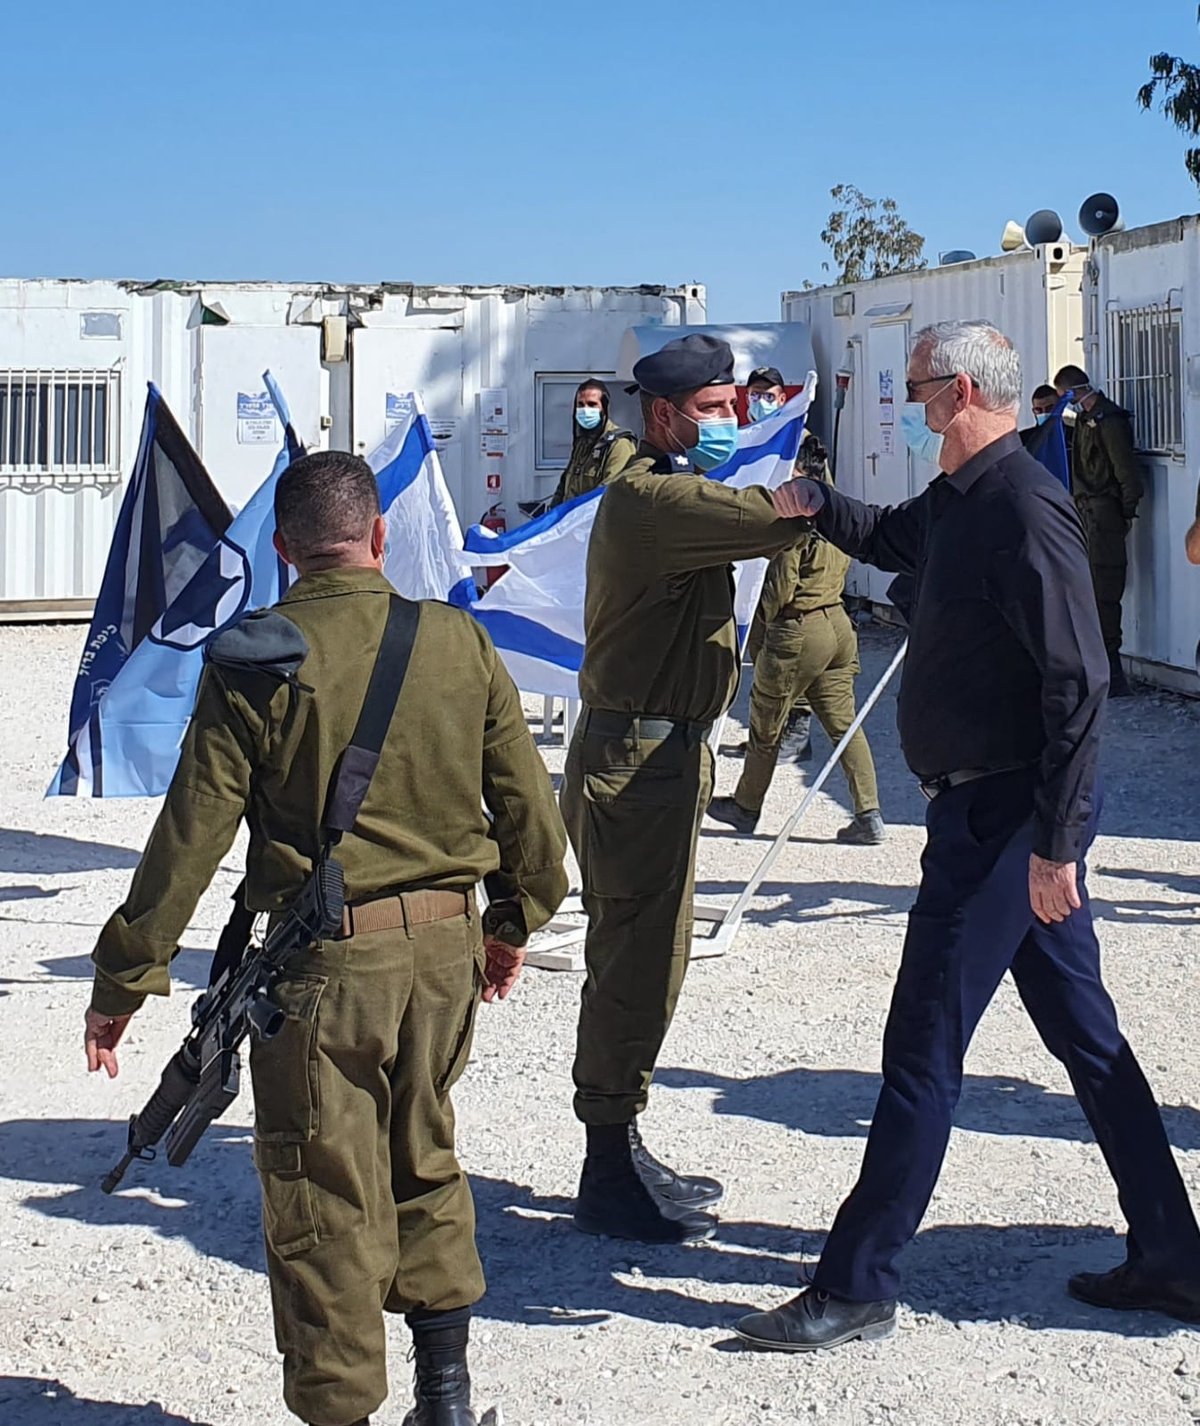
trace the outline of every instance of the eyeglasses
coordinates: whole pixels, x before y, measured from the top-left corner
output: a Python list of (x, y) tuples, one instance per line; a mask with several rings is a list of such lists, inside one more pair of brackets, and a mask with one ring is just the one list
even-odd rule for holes
[[(955, 381), (958, 375), (967, 375), (966, 373), (956, 373), (948, 375), (935, 376), (917, 381), (905, 380), (907, 397), (910, 402), (916, 400), (915, 393), (919, 388), (940, 382), (944, 384)], [(972, 380), (968, 375), (968, 382)]]

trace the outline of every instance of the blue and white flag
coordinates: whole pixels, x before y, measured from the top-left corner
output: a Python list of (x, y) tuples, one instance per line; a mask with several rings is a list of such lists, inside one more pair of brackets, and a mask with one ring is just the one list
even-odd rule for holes
[(295, 437), (286, 404), (269, 372), (263, 375), (285, 431), (284, 443), (269, 477), (209, 549), (203, 561), (131, 651), (72, 739), (69, 753), (46, 795), (109, 797), (165, 794), (194, 705), (201, 670), (203, 647), (213, 635), (249, 610), (276, 602), (289, 585), (289, 572), (274, 550), (274, 487), (282, 471), (304, 451)]
[[(479, 599), (468, 605), (490, 634), (517, 686), (527, 692), (578, 699), (578, 674), (584, 654), (584, 605), (587, 547), (603, 486), (543, 515), (512, 532), (499, 535), (476, 524), (468, 531), (464, 546), (466, 558), (474, 566), (509, 566), (499, 580)], [(740, 489), (755, 485), (773, 489), (791, 476), (817, 383), (816, 372), (809, 372), (801, 392), (773, 416), (739, 431), (739, 448), (730, 461), (708, 476)], [(761, 592), (768, 561), (757, 559), (735, 565), (735, 617), (743, 644)]]
[(406, 415), (368, 460), (380, 487), (380, 504), (389, 530), (383, 571), (399, 593), (410, 599), (450, 599), (462, 605), (475, 595), (469, 565), (463, 560), (461, 527), (442, 472), (433, 435), (418, 392), (399, 397), (399, 407)]
[(1070, 494), (1070, 468), (1064, 418), (1067, 407), (1073, 399), (1074, 393), (1070, 391), (1060, 398), (1049, 418), (1033, 433), (1026, 449), (1045, 466), (1063, 485)]
[(90, 716), (132, 653), (195, 573), (232, 520), (232, 514), (154, 383), (150, 382), (137, 455), (121, 505), (85, 648), (76, 677), (68, 723), (69, 753), (60, 776), (66, 788), (79, 776), (75, 742)]

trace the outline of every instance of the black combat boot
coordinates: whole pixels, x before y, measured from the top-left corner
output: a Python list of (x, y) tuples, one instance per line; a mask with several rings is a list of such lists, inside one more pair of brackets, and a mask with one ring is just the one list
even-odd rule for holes
[(852, 822), (839, 829), (836, 835), (836, 840), (843, 845), (878, 845), (885, 841), (886, 834), (885, 825), (879, 810), (875, 809), (856, 814)]
[(682, 1175), (653, 1156), (642, 1140), (636, 1119), (627, 1126), (633, 1160), (642, 1181), (659, 1197), (673, 1207), (689, 1210), (707, 1208), (716, 1205), (724, 1195), (723, 1185), (715, 1179), (699, 1175)]
[(717, 1224), (712, 1215), (669, 1202), (646, 1183), (635, 1160), (629, 1124), (587, 1127), (588, 1144), (574, 1215), (575, 1228), (584, 1233), (655, 1244), (676, 1244), (710, 1237)]
[(1128, 698), (1132, 696), (1132, 690), (1126, 678), (1119, 652), (1109, 654), (1110, 676), (1108, 695), (1109, 699), (1117, 699)]
[(422, 1310), (407, 1315), (406, 1320), (412, 1332), (415, 1361), (415, 1406), (404, 1419), (404, 1426), (477, 1426), (477, 1419), (471, 1407), (471, 1385), (467, 1362), (467, 1354), (471, 1308), (466, 1307), (447, 1311)]
[(760, 813), (741, 807), (731, 795), (712, 798), (707, 809), (707, 815), (714, 821), (734, 827), (739, 833), (746, 834), (752, 833), (758, 824)]

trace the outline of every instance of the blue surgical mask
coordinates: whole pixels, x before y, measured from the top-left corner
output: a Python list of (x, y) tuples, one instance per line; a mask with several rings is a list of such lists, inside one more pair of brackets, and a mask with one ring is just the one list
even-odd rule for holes
[(915, 402), (905, 402), (901, 409), (901, 429), (907, 445), (915, 455), (936, 465), (940, 465), (944, 435), (931, 430), (927, 424), (925, 403)]
[(779, 403), (775, 397), (753, 397), (749, 403), (748, 410), (751, 421), (756, 423), (771, 415), (775, 414), (779, 409)]
[(1042, 412), (1038, 413), (1035, 413), (1035, 420), (1038, 427), (1043, 426), (1050, 418), (1052, 413), (1046, 412)]
[(602, 408), (578, 406), (575, 409), (575, 420), (579, 427), (586, 431), (594, 430), (599, 426), (603, 416)]
[(702, 471), (708, 472), (726, 463), (738, 449), (738, 426), (735, 418), (722, 418), (693, 420), (697, 427), (698, 435), (697, 443), (686, 451), (687, 458)]

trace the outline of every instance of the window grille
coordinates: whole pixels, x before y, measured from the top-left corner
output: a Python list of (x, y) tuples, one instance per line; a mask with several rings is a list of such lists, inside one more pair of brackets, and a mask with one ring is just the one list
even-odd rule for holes
[(1180, 294), (1172, 292), (1165, 301), (1127, 309), (1110, 308), (1107, 313), (1107, 371), (1110, 397), (1132, 414), (1135, 446), (1143, 452), (1159, 454), (1184, 454), (1183, 403), (1182, 315)]
[(115, 370), (14, 370), (0, 370), (0, 479), (13, 484), (34, 484), (69, 479), (119, 481), (119, 372)]

